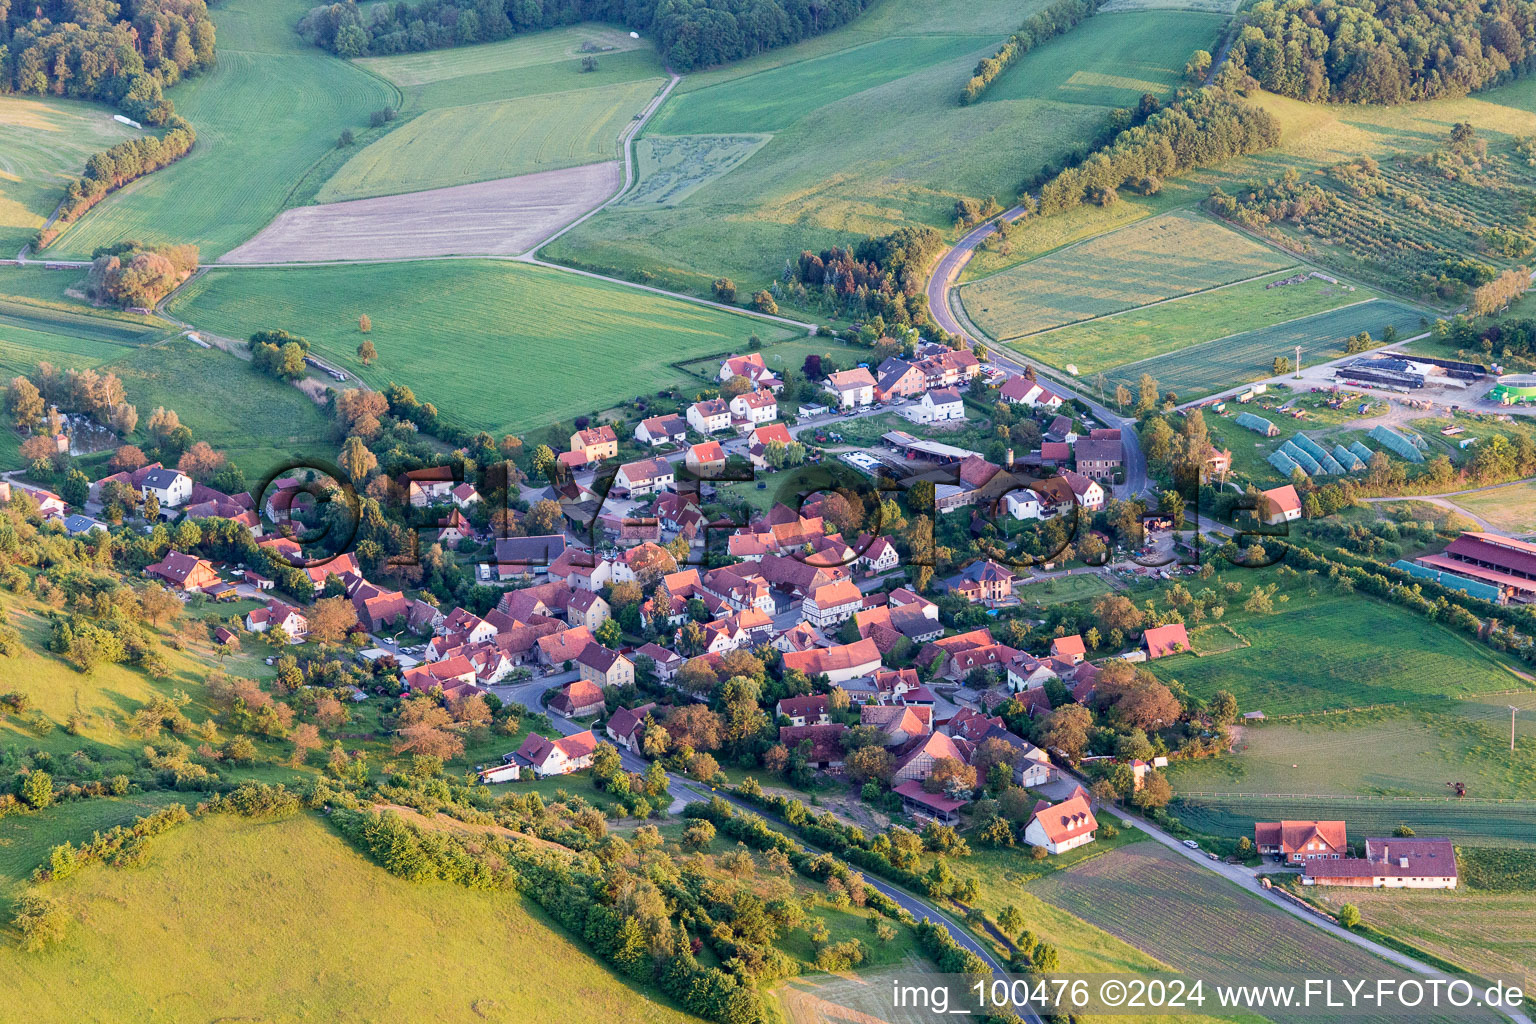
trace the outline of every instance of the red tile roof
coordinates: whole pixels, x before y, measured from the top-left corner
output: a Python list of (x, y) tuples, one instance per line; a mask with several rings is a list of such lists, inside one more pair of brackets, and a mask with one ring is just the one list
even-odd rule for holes
[(1038, 820), (1048, 840), (1053, 843), (1061, 843), (1097, 829), (1097, 823), (1084, 790), (1079, 786), (1069, 798), (1053, 805), (1042, 801), (1035, 809), (1031, 820)]

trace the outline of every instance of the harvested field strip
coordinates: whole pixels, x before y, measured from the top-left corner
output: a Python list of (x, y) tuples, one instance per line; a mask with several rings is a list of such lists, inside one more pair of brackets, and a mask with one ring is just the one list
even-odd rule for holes
[(618, 136), (664, 84), (659, 78), (563, 93), (553, 93), (429, 110), (380, 138), (349, 159), (316, 196), (322, 202), (413, 192), (613, 160), (618, 154)]
[(397, 196), (389, 196), (286, 210), (257, 236), (223, 257), (222, 263), (275, 263), (464, 255), (510, 255), (520, 253), (602, 202), (621, 185), (621, 164), (609, 162)]
[(1036, 332), (1275, 271), (1294, 265), (1294, 260), (1223, 226), (1191, 209), (1158, 216), (1039, 258), (960, 288), (968, 316), (993, 338), (1008, 341)]
[[(213, 268), (182, 289), (172, 302), (176, 316), (222, 335), (240, 338), (275, 322), (310, 339), (322, 355), (377, 386), (407, 381), (421, 400), (435, 403), (448, 421), (476, 430), (518, 431), (611, 406), (623, 400), (690, 380), (670, 364), (712, 353), (743, 350), (748, 336), (756, 332), (766, 345), (797, 333), (764, 321), (571, 274), (510, 261), (457, 261), (282, 269)], [(367, 312), (380, 360), (366, 370), (357, 363), (357, 316)]]
[[(1176, 969), (1204, 977), (1231, 979), (1246, 984), (1290, 982), (1300, 975), (1354, 975), (1368, 977), (1406, 977), (1406, 972), (1319, 930), (1188, 861), (1160, 844), (1145, 841), (1052, 874), (1028, 885), (1032, 893), (1156, 956)], [(1350, 1016), (1353, 1021), (1397, 1019), (1384, 1016)]]
[(1310, 277), (1301, 282), (1278, 284), (1295, 276), (1292, 272), (1283, 271), (1243, 281), (1025, 336), (1010, 343), (1012, 348), (1057, 367), (1073, 362), (1081, 373), (1092, 373), (1129, 362), (1152, 358), (1230, 334), (1234, 326), (1253, 331), (1367, 299), (1372, 293)]
[(1397, 301), (1373, 299), (1330, 311), (1189, 347), (1180, 351), (1120, 366), (1106, 373), (1110, 383), (1135, 383), (1144, 372), (1153, 375), (1165, 390), (1175, 391), (1181, 398), (1190, 398), (1226, 387), (1271, 376), (1277, 355), (1294, 360), (1296, 345), (1300, 345), (1303, 365), (1343, 356), (1347, 338), (1364, 330), (1379, 338), (1385, 325), (1394, 326), (1400, 337), (1418, 334), (1424, 312)]

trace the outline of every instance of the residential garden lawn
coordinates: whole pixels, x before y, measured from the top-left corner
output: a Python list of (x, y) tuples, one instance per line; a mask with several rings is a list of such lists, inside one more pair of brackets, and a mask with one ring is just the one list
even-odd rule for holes
[(828, 424), (827, 429), (837, 432), (846, 444), (872, 446), (881, 444), (881, 437), (892, 431), (903, 431), (916, 437), (935, 440), (963, 448), (974, 448), (985, 445), (997, 436), (987, 428), (987, 421), (976, 417), (967, 409), (968, 420), (932, 424), (915, 424), (893, 411)]
[(313, 166), (335, 150), (341, 130), (365, 131), (371, 111), (398, 104), (395, 87), (303, 41), (292, 27), (312, 5), (305, 0), (230, 0), (213, 13), (219, 41), (216, 67), (167, 91), (179, 114), (194, 125), (199, 138), (187, 157), (134, 183), (102, 202), (61, 236), (49, 253), (88, 258), (94, 248), (131, 238), (150, 243), (194, 243), (206, 262), (254, 235), (290, 202), (290, 195)]
[(297, 388), (255, 371), (250, 363), (220, 349), (205, 349), (185, 339), (176, 338), (157, 345), (140, 347), (102, 369), (118, 374), (130, 400), (140, 412), (140, 433), (147, 429), (149, 414), (158, 406), (174, 409), (197, 440), (204, 440), (236, 462), (254, 484), (292, 458), (318, 454), (331, 455), (334, 449), (327, 421), (316, 404)]
[(1502, 530), (1519, 534), (1536, 533), (1536, 482), (1526, 481), (1488, 490), (1454, 496), (1449, 500)]
[(1183, 210), (1148, 220), (1051, 254), (965, 286), (960, 293), (970, 319), (995, 339), (1007, 341), (1040, 331), (1278, 271), (1296, 265), (1293, 260), (1193, 210)]
[(1239, 794), (1230, 796), (1175, 798), (1167, 810), (1194, 833), (1234, 839), (1245, 835), (1252, 839), (1254, 821), (1346, 819), (1352, 836), (1390, 836), (1398, 826), (1406, 824), (1421, 836), (1447, 836), (1459, 844), (1536, 850), (1536, 801), (1481, 801), (1473, 797), (1430, 802), (1421, 797), (1393, 798), (1327, 797), (1265, 797)]
[(196, 821), (152, 840), (142, 869), (90, 868), (49, 888), (75, 918), (63, 943), (40, 954), (25, 954), (10, 943), (0, 954), (0, 983), (11, 997), (0, 1017), (45, 1022), (75, 1020), (94, 1014), (125, 1020), (205, 1021), (211, 1018), (287, 1019), (310, 1014), (336, 1021), (419, 1019), (472, 1022), (491, 1016), (572, 1024), (598, 1017), (628, 1024), (677, 1024), (694, 1019), (657, 1001), (654, 991), (622, 980), (598, 962), (579, 943), (514, 893), (473, 891), (447, 883), (412, 883), (392, 876), (349, 846), (316, 815), (262, 823), (220, 815)]
[(1479, 977), (1499, 978), (1528, 990), (1536, 983), (1536, 894), (1529, 890), (1497, 893), (1461, 887), (1451, 891), (1436, 890), (1344, 889), (1318, 886), (1307, 894), (1335, 914), (1344, 902), (1353, 903), (1361, 912), (1364, 923), (1451, 962)]
[[(917, 224), (952, 232), (955, 200), (1013, 197), (1023, 175), (1083, 144), (1126, 93), (1122, 82), (1084, 83), (1076, 69), (1097, 66), (1136, 39), (1148, 65), (1187, 60), (1189, 36), (1144, 34), (1146, 15), (1116, 16), (1110, 31), (1074, 29), (1063, 37), (1061, 47), (1029, 54), (1009, 74), (1040, 83), (1032, 96), (958, 106), (958, 95), (975, 64), (1041, 5), (931, 0), (901, 4), (887, 0), (846, 28), (714, 71), (688, 76), (659, 111), (649, 133), (670, 138), (686, 132), (775, 132), (771, 140), (728, 174), (715, 178), (675, 205), (646, 209), (626, 205), (605, 210), (545, 248), (545, 257), (704, 294), (722, 274), (744, 289), (763, 288), (780, 275), (785, 259)], [(893, 145), (888, 127), (894, 123), (908, 139), (945, 139), (944, 145)]]
[(1193, 694), (1206, 699), (1222, 688), (1234, 694), (1242, 712), (1259, 711), (1271, 716), (1392, 704), (1439, 706), (1439, 699), (1526, 688), (1505, 659), (1487, 647), (1409, 611), (1360, 594), (1340, 595), (1319, 581), (1315, 596), (1309, 596), (1305, 584), (1286, 584), (1276, 598), (1274, 615), (1259, 615), (1242, 610), (1251, 587), (1276, 581), (1269, 571), (1234, 570), (1226, 576), (1245, 585), (1243, 593), (1229, 597), (1225, 619), (1251, 646), (1201, 657), (1191, 654), (1162, 659), (1149, 666), (1159, 678), (1180, 680)]
[(69, 183), (83, 171), (90, 156), (119, 142), (146, 134), (114, 120), (111, 111), (103, 105), (51, 97), (11, 95), (0, 96), (0, 258), (12, 258), (30, 241), (63, 198)]
[[(806, 357), (813, 354), (829, 359), (840, 367), (850, 367), (870, 360), (872, 353), (870, 349), (845, 342), (834, 337), (798, 335), (763, 347), (760, 351), (766, 366), (777, 373), (787, 370), (794, 374), (801, 375)], [(719, 359), (707, 358), (681, 364), (686, 371), (712, 384), (717, 383), (723, 357)], [(728, 354), (734, 355), (746, 354), (747, 348), (741, 347)], [(781, 406), (785, 399), (780, 395)]]
[[(1290, 981), (1299, 973), (1356, 975), (1368, 977), (1405, 977), (1405, 973), (1367, 952), (1321, 931), (1190, 862), (1158, 843), (1144, 842), (1092, 859), (1029, 884), (1031, 893), (1142, 949), (1177, 969), (1209, 979), (1231, 979), (1247, 985)], [(1390, 1016), (1348, 1018), (1354, 1020), (1393, 1020)]]
[(1105, 578), (1097, 573), (1082, 573), (1036, 582), (1024, 582), (1015, 589), (1021, 603), (1042, 607), (1085, 600), (1095, 599), (1114, 590)]
[(1235, 329), (1258, 329), (1362, 300), (1370, 294), (1309, 277), (1305, 282), (1270, 287), (1290, 275), (1283, 270), (1267, 277), (1197, 293), (1171, 301), (1138, 308), (1054, 330), (1032, 334), (1012, 343), (1010, 347), (1056, 367), (1074, 362), (1080, 373), (1088, 374), (1167, 353), (1229, 334)]
[(1151, 374), (1165, 389), (1187, 399), (1273, 375), (1273, 361), (1278, 355), (1294, 361), (1299, 344), (1303, 366), (1345, 355), (1346, 338), (1364, 331), (1379, 339), (1385, 326), (1392, 325), (1401, 337), (1419, 333), (1425, 313), (1422, 309), (1396, 301), (1372, 299), (1336, 309), (1188, 347), (1183, 350), (1119, 366), (1106, 374), (1111, 383), (1135, 384), (1143, 374)]
[[(1447, 701), (1409, 709), (1391, 709), (1277, 720), (1244, 727), (1233, 756), (1174, 762), (1169, 769), (1170, 780), (1180, 794), (1290, 793), (1442, 798), (1447, 795), (1446, 780), (1463, 781), (1477, 797), (1527, 799), (1536, 788), (1536, 725), (1529, 723), (1514, 752), (1509, 749), (1509, 712), (1489, 697), (1479, 701)], [(1518, 695), (1529, 709), (1536, 705), (1536, 694)]]
[[(473, 429), (520, 431), (692, 380), (671, 364), (718, 353), (743, 352), (750, 333), (772, 343), (796, 333), (776, 324), (567, 273), (503, 261), (440, 261), (420, 263), (287, 269), (212, 269), (178, 292), (171, 304), (179, 317), (228, 337), (245, 337), (262, 328), (280, 326), (308, 338), (319, 352), (377, 388), (396, 381), (410, 385), (420, 400), (435, 403), (446, 420)], [(357, 316), (369, 314), (379, 362), (365, 369), (357, 360)]]

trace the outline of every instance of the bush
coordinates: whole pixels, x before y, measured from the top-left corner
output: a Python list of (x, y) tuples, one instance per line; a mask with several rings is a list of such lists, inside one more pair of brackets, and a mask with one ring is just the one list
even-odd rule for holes
[(19, 931), (23, 948), (30, 952), (36, 952), (62, 940), (66, 932), (69, 918), (67, 913), (55, 899), (41, 892), (31, 891), (22, 894), (16, 901), (11, 922)]

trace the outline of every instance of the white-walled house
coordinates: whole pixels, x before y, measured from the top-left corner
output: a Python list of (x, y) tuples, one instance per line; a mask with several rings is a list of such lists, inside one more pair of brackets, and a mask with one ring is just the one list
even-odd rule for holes
[(155, 496), (161, 508), (176, 508), (190, 499), (193, 485), (191, 478), (177, 470), (161, 468), (150, 471), (145, 475), (141, 488), (141, 496), (146, 500), (151, 494)]
[(699, 433), (707, 435), (729, 429), (731, 425), (731, 416), (730, 409), (726, 402), (720, 399), (711, 399), (696, 403), (688, 408), (687, 419), (690, 426)]
[(867, 369), (860, 367), (849, 370), (837, 371), (827, 377), (827, 388), (838, 396), (839, 406), (844, 409), (864, 407), (873, 404), (876, 381)]
[(1086, 791), (1079, 786), (1070, 797), (1056, 804), (1043, 801), (1037, 804), (1025, 830), (1024, 837), (1026, 844), (1045, 848), (1049, 854), (1059, 854), (1094, 841), (1097, 823), (1091, 809)]
[(926, 391), (919, 401), (907, 405), (900, 410), (902, 416), (912, 422), (921, 424), (954, 421), (962, 421), (966, 419), (963, 402), (957, 390), (951, 388)]

